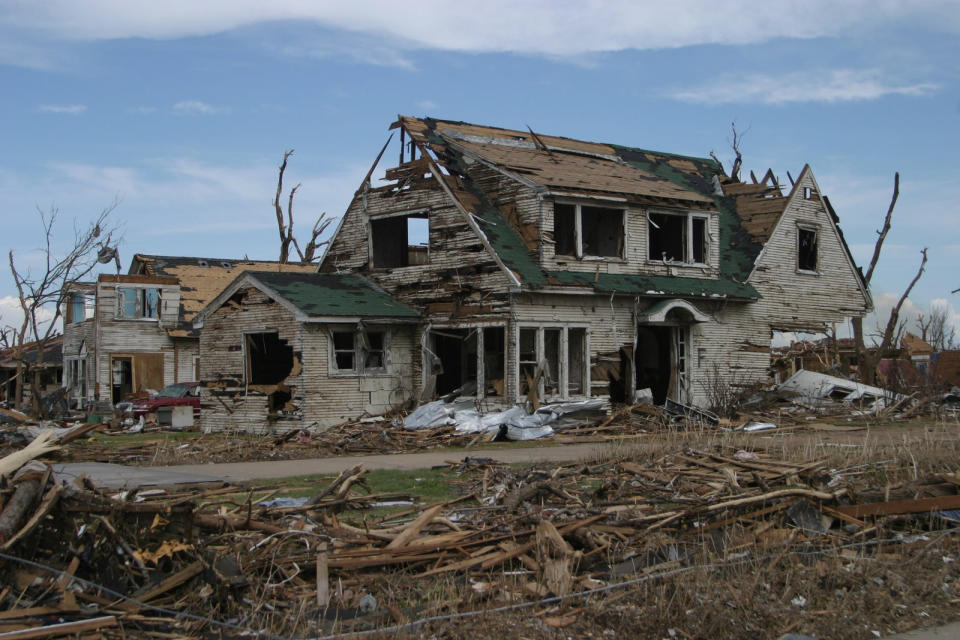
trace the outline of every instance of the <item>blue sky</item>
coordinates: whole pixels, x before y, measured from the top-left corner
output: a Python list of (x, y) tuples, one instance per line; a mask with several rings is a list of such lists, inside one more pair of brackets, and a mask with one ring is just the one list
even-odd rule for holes
[[(69, 242), (73, 219), (85, 221), (119, 197), (115, 218), (124, 228), (121, 257), (126, 265), (133, 252), (275, 259), (278, 245), (271, 201), (283, 149), (296, 149), (286, 178), (302, 183), (294, 209), (303, 232), (322, 211), (339, 217), (387, 136), (397, 113), (454, 119), (700, 156), (713, 150), (729, 165), (730, 122), (746, 133), (742, 145), (746, 167), (761, 175), (771, 167), (784, 183), (809, 162), (823, 191), (831, 198), (856, 259), (865, 266), (887, 207), (895, 171), (901, 172), (901, 196), (873, 288), (878, 308), (888, 308), (913, 276), (924, 245), (930, 248), (930, 263), (907, 308), (911, 311), (940, 303), (960, 308), (960, 239), (960, 185), (955, 157), (960, 144), (960, 2), (933, 1), (675, 2), (424, 2), (402, 6), (384, 2), (219, 1), (0, 1), (0, 200), (6, 244), (25, 265), (36, 259), (40, 228), (36, 208), (58, 207), (62, 218), (55, 241)], [(0, 324), (14, 320), (12, 282), (5, 269), (0, 276)]]

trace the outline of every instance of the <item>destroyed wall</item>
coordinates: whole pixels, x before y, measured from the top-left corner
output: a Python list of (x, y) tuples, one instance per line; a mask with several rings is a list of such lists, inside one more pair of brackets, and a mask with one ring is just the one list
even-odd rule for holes
[(331, 331), (340, 330), (353, 336), (357, 325), (353, 322), (340, 324), (300, 323), (292, 312), (256, 288), (249, 287), (238, 291), (221, 306), (205, 317), (200, 342), (202, 412), (200, 426), (204, 432), (241, 431), (252, 433), (272, 433), (301, 428), (324, 428), (369, 414), (380, 415), (403, 403), (419, 388), (418, 338), (415, 326), (364, 324), (365, 330), (384, 335), (382, 360), (373, 363), (358, 351), (352, 358), (353, 371), (337, 370), (333, 364), (337, 356), (331, 341)]
[[(414, 179), (409, 187), (402, 189), (392, 186), (370, 189), (356, 196), (345, 214), (341, 226), (321, 266), (323, 272), (358, 272), (370, 277), (397, 299), (418, 309), (434, 321), (454, 321), (505, 316), (509, 307), (509, 280), (485, 248), (480, 238), (467, 222), (465, 214), (458, 209), (433, 176), (426, 178)], [(397, 267), (381, 268), (374, 263), (371, 246), (371, 222), (404, 213), (427, 215), (429, 222), (429, 245), (425, 263)]]
[[(289, 311), (255, 288), (247, 288), (237, 292), (224, 304), (206, 317), (200, 339), (201, 406), (200, 427), (204, 432), (245, 431), (255, 433), (285, 431), (303, 426), (303, 410), (302, 357), (303, 341), (302, 326)], [(264, 358), (270, 366), (289, 367), (288, 373), (279, 380), (266, 384), (248, 383), (248, 379), (260, 373), (251, 353), (257, 345), (249, 343), (262, 335), (282, 352), (284, 345), (292, 351)], [(284, 362), (279, 362), (281, 355), (286, 357)]]
[[(63, 365), (64, 369), (63, 384), (70, 387), (69, 394), (80, 403), (94, 399), (96, 384), (96, 319), (92, 316), (77, 322), (64, 322), (63, 331)], [(82, 371), (86, 378), (86, 394), (81, 393), (83, 386), (82, 381), (72, 379), (77, 373)]]
[[(100, 275), (97, 286), (96, 309), (96, 355), (95, 366), (95, 397), (102, 401), (112, 401), (113, 360), (117, 358), (129, 358), (133, 375), (132, 392), (142, 392), (149, 388), (158, 389), (174, 382), (174, 346), (166, 332), (167, 328), (177, 325), (179, 310), (179, 287), (175, 278), (128, 275)], [(156, 317), (147, 317), (141, 310), (129, 317), (125, 317), (120, 310), (118, 291), (126, 289), (137, 291), (158, 290)]]

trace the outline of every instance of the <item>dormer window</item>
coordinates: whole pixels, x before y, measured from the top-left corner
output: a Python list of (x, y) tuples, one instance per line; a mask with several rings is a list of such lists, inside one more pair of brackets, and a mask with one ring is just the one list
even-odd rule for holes
[(691, 213), (652, 213), (648, 213), (648, 260), (668, 263), (707, 264), (708, 248), (707, 239), (708, 217)]
[(624, 210), (576, 204), (556, 203), (554, 207), (554, 238), (556, 255), (580, 258), (587, 257), (622, 257), (624, 248)]

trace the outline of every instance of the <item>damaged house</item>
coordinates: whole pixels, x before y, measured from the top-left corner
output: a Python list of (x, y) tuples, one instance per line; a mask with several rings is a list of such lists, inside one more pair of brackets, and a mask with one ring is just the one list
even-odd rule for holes
[[(239, 410), (238, 390), (257, 386), (250, 361), (261, 349), (247, 335), (271, 334), (264, 348), (302, 351), (292, 362), (300, 377), (293, 399), (281, 408), (304, 427), (381, 411), (408, 398), (426, 399), (457, 391), (485, 406), (508, 406), (534, 397), (540, 403), (602, 396), (618, 403), (652, 395), (654, 401), (708, 406), (716, 385), (743, 386), (767, 378), (773, 331), (824, 331), (830, 324), (867, 313), (872, 302), (837, 225), (837, 218), (806, 166), (786, 193), (771, 173), (752, 184), (730, 179), (717, 161), (443, 120), (400, 117), (396, 165), (385, 170), (385, 184), (376, 187), (370, 180), (387, 151), (386, 144), (340, 222), (317, 274), (281, 285), (247, 273), (204, 310), (201, 353), (209, 426), (218, 427)], [(335, 313), (323, 304), (345, 277), (358, 278), (364, 291), (376, 292), (376, 313)], [(246, 405), (233, 425), (257, 430), (280, 404), (262, 396), (253, 414)], [(384, 314), (387, 298), (404, 314)], [(309, 370), (307, 350), (316, 350), (316, 368)], [(224, 399), (223, 380), (231, 380), (230, 402)], [(311, 330), (325, 338), (308, 344)], [(288, 377), (268, 383), (294, 386)], [(229, 323), (229, 340), (220, 337)]]
[(176, 257), (135, 254), (127, 274), (101, 274), (95, 282), (72, 282), (64, 291), (63, 384), (73, 407), (80, 408), (95, 403), (111, 406), (132, 396), (179, 382), (195, 381), (198, 376), (199, 335), (191, 326), (194, 315), (245, 269), (284, 271), (314, 271), (316, 266), (289, 265), (273, 262), (187, 257)]

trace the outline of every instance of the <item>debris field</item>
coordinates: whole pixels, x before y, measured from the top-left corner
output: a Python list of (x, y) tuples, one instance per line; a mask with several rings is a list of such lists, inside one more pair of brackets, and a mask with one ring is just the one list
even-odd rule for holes
[[(725, 571), (749, 563), (766, 568), (795, 562), (798, 552), (829, 581), (827, 560), (840, 566), (877, 563), (887, 556), (934, 549), (942, 570), (930, 584), (929, 605), (960, 602), (958, 558), (938, 549), (951, 543), (960, 512), (960, 475), (955, 467), (913, 477), (895, 472), (886, 461), (868, 461), (836, 470), (826, 459), (784, 459), (763, 451), (714, 445), (679, 450), (656, 456), (627, 455), (594, 462), (516, 468), (477, 458), (449, 462), (459, 497), (426, 505), (403, 493), (369, 493), (362, 466), (318, 482), (307, 497), (288, 497), (282, 487), (207, 486), (106, 492), (84, 478), (69, 484), (57, 478), (43, 460), (56, 446), (45, 433), (0, 461), (6, 484), (0, 494), (0, 631), (18, 639), (70, 635), (89, 637), (313, 637), (364, 632), (416, 634), (473, 612), (509, 607), (523, 609), (522, 622), (542, 636), (598, 619), (598, 608), (610, 617), (631, 591), (688, 571)], [(769, 594), (795, 613), (797, 631), (830, 619), (806, 610), (806, 596), (792, 592)], [(839, 613), (853, 595), (836, 587)], [(690, 637), (708, 637), (694, 625), (685, 633)], [(894, 587), (886, 583), (876, 589), (887, 594)], [(854, 631), (841, 637), (870, 637)]]

